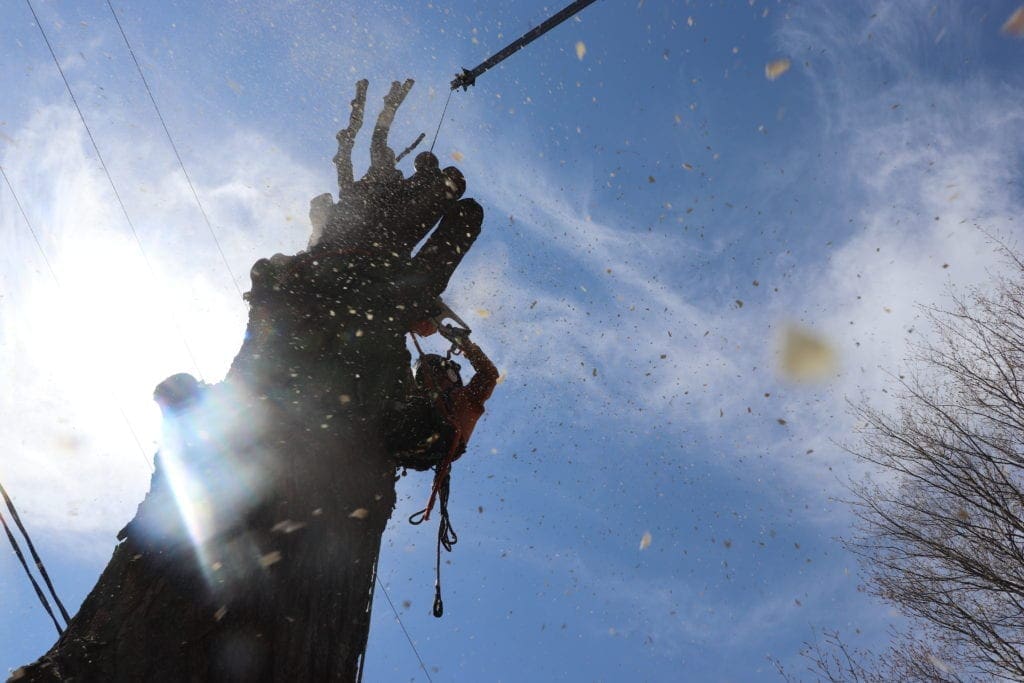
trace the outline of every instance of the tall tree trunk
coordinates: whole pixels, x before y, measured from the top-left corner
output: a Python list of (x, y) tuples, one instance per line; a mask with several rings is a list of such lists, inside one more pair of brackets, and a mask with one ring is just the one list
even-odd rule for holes
[[(253, 267), (249, 325), (243, 345), (223, 383), (207, 387), (172, 377), (157, 389), (164, 411), (164, 433), (150, 490), (103, 573), (62, 637), (39, 661), (16, 672), (14, 679), (38, 681), (354, 680), (367, 641), (371, 593), (382, 534), (395, 503), (395, 463), (385, 447), (388, 415), (407, 395), (412, 374), (404, 337), (411, 324), (437, 312), (436, 299), (480, 231), (484, 211), (471, 199), (460, 199), (467, 185), (455, 167), (440, 169), (437, 158), (426, 151), (415, 158), (416, 174), (404, 179), (387, 139), (390, 124), (414, 81), (392, 82), (372, 135), (369, 171), (355, 182), (350, 153), (362, 124), (368, 83), (358, 82), (348, 127), (338, 132), (337, 167), (340, 202), (322, 194), (310, 204), (314, 231), (308, 252), (259, 260)], [(414, 258), (410, 250), (438, 225)]]
[(247, 337), (224, 383), (200, 389), (193, 402), (165, 413), (165, 437), (150, 491), (102, 575), (63, 636), (44, 657), (14, 675), (19, 680), (187, 681), (192, 680), (353, 680), (367, 640), (371, 591), (382, 534), (394, 504), (395, 465), (383, 446), (383, 421), (388, 403), (403, 392), (410, 361), (403, 334), (419, 303), (392, 296), (393, 264), (314, 249), (296, 256), (262, 260), (254, 266)]

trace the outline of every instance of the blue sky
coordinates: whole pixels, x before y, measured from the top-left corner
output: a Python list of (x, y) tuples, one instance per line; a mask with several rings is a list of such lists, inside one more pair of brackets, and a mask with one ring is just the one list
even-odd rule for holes
[[(753, 680), (774, 678), (769, 654), (800, 670), (797, 650), (816, 628), (839, 629), (858, 645), (879, 646), (899, 616), (858, 590), (857, 564), (834, 540), (851, 530), (843, 483), (865, 474), (838, 445), (857, 438), (845, 402), (866, 395), (882, 407), (893, 405), (886, 372), (900, 372), (912, 343), (928, 338), (915, 305), (942, 302), (954, 289), (981, 283), (1001, 264), (986, 233), (1019, 241), (1024, 206), (1022, 41), (999, 33), (1015, 2), (680, 3), (602, 0), (454, 96), (435, 149), (444, 162), (456, 158), (486, 215), (484, 229), (447, 295), (505, 376), (455, 473), (451, 510), (460, 541), (445, 568), (446, 615), (432, 619), (432, 533), (404, 523), (429, 492), (426, 476), (406, 477), (381, 558), (381, 575), (434, 680)], [(0, 470), (69, 607), (79, 605), (108, 559), (117, 533), (146, 491), (159, 425), (152, 386), (176, 371), (220, 379), (241, 342), (246, 316), (104, 2), (39, 2), (37, 9), (153, 265), (146, 267), (26, 6), (12, 1), (0, 9), (0, 156), (61, 284), (56, 287), (6, 187), (0, 193), (0, 428), (8, 441)], [(391, 133), (396, 149), (436, 126), (452, 74), (477, 63), (556, 9), (538, 2), (115, 4), (241, 289), (256, 258), (301, 250), (308, 236), (307, 200), (333, 187), (334, 134), (346, 117), (356, 79), (370, 78), (370, 111), (376, 111), (391, 79), (418, 80)], [(0, 552), (0, 670), (28, 662), (52, 645), (54, 633), (12, 555)], [(368, 649), (367, 680), (426, 680), (380, 592)], [(779, 371), (780, 340), (791, 326), (813, 331), (835, 352), (836, 366), (814, 383), (797, 383)], [(786, 57), (793, 66), (776, 81), (765, 78), (765, 64)]]

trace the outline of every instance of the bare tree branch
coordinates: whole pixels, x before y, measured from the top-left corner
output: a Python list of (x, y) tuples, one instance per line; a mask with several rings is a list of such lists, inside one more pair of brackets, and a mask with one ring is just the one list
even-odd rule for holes
[(835, 632), (823, 632), (823, 640), (807, 645), (803, 653), (817, 678), (833, 682), (1024, 680), (1024, 260), (1002, 245), (1012, 276), (996, 277), (990, 290), (975, 289), (954, 298), (950, 309), (926, 308), (924, 312), (936, 334), (935, 341), (917, 346), (911, 359), (913, 371), (897, 379), (899, 403), (894, 414), (885, 413), (864, 402), (853, 407), (862, 424), (856, 444), (846, 450), (876, 467), (877, 475), (851, 485), (853, 509), (858, 519), (856, 531), (844, 544), (861, 558), (869, 592), (895, 605), (911, 619), (912, 631), (898, 635), (889, 651), (879, 655), (850, 648)]

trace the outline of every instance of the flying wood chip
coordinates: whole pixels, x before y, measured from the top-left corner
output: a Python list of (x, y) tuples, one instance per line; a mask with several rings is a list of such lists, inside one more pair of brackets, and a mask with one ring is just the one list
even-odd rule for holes
[(790, 380), (802, 382), (825, 380), (835, 371), (836, 356), (830, 344), (824, 339), (810, 331), (792, 325), (784, 331), (781, 345), (780, 362), (781, 373)]
[(369, 511), (365, 508), (358, 508), (352, 512), (349, 516), (350, 518), (361, 519), (359, 520), (366, 519), (369, 515)]
[(1020, 6), (1007, 20), (1002, 27), (1002, 32), (1015, 37), (1024, 37), (1024, 6)]
[(265, 568), (277, 563), (283, 558), (279, 551), (272, 551), (261, 556), (259, 560), (260, 565)]
[(783, 58), (778, 60), (773, 61), (765, 65), (765, 76), (770, 81), (775, 81), (790, 69), (791, 65), (791, 60)]
[(650, 545), (652, 540), (652, 536), (650, 532), (645, 532), (642, 537), (640, 543), (639, 548), (641, 551), (647, 549)]
[(584, 41), (578, 41), (575, 46), (575, 52), (578, 59), (581, 60), (583, 59), (586, 53), (586, 47)]

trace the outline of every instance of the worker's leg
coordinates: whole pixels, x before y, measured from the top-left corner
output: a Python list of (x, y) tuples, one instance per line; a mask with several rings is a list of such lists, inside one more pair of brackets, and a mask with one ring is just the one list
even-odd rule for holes
[(413, 259), (414, 268), (423, 275), (423, 284), (427, 290), (426, 294), (432, 297), (438, 296), (445, 290), (452, 275), (480, 233), (484, 216), (482, 207), (473, 199), (463, 199), (458, 202), (445, 215), (436, 229)]
[(403, 201), (396, 215), (397, 230), (400, 236), (395, 251), (404, 256), (411, 256), (412, 250), (434, 227), (442, 217), (450, 211), (466, 189), (466, 182), (460, 171), (454, 167), (449, 167), (442, 170), (438, 168), (437, 158), (431, 152), (423, 152), (416, 158), (416, 172), (409, 180), (406, 187), (407, 199)]

